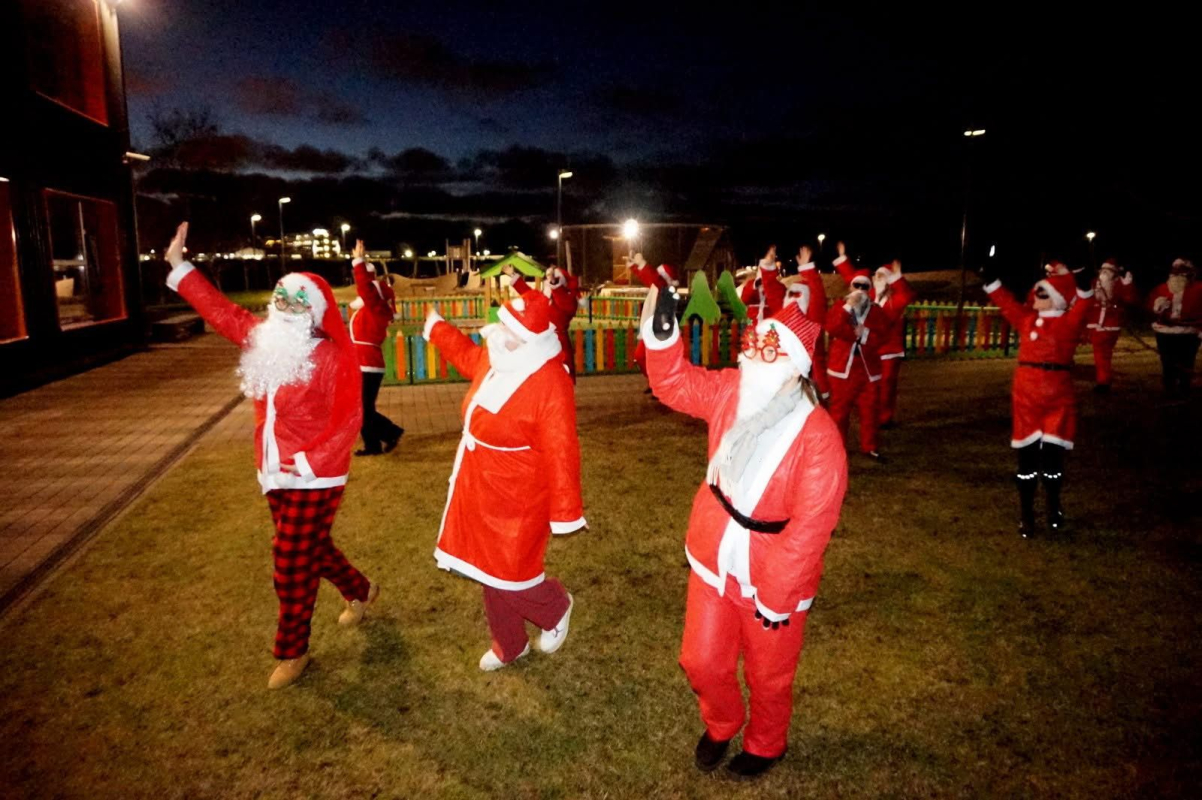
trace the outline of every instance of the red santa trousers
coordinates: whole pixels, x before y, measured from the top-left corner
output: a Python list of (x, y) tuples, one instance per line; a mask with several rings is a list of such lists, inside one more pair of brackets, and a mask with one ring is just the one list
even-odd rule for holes
[(1113, 379), (1112, 362), (1113, 351), (1122, 331), (1092, 330), (1091, 338), (1097, 385), (1110, 385)]
[(878, 420), (881, 425), (892, 421), (895, 412), (900, 370), (904, 358), (882, 359), (882, 376), (879, 382), (879, 397)]
[(737, 581), (729, 577), (724, 597), (693, 573), (690, 578), (680, 662), (697, 697), (701, 716), (710, 737), (718, 741), (730, 740), (742, 729), (745, 718), (743, 698), (737, 675), (739, 658), (742, 654), (744, 677), (749, 687), (750, 717), (743, 739), (743, 750), (768, 759), (784, 754), (792, 714), (793, 684), (803, 642), (807, 612), (794, 612), (789, 619), (790, 625), (766, 630), (756, 617), (754, 599), (742, 597)]
[(865, 453), (877, 451), (879, 381), (871, 382), (859, 363), (855, 363), (852, 367), (847, 378), (830, 376), (831, 392), (829, 412), (837, 425), (846, 445), (848, 438), (849, 420), (853, 404), (857, 410), (860, 428), (860, 450)]
[(492, 639), (492, 650), (505, 664), (519, 657), (529, 642), (525, 622), (530, 621), (542, 630), (553, 629), (569, 608), (570, 600), (567, 591), (557, 579), (549, 578), (534, 587), (517, 591), (507, 591), (483, 584), (484, 605)]
[(1048, 370), (1020, 365), (1016, 370), (1012, 390), (1012, 447), (1019, 448), (1043, 440), (1072, 450), (1077, 422), (1076, 400), (1070, 372), (1066, 370)]
[(274, 583), (279, 602), (279, 615), (274, 654), (277, 659), (293, 659), (307, 653), (311, 622), (320, 579), (325, 578), (335, 585), (346, 600), (367, 600), (369, 582), (345, 557), (333, 543), (330, 533), (345, 487), (302, 490), (272, 490), (266, 495), (276, 529), (272, 543), (274, 562)]

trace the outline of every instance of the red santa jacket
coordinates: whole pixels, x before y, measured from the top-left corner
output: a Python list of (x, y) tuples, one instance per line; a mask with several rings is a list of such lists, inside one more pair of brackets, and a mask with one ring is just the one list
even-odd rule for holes
[(1048, 310), (1039, 312), (1020, 302), (997, 280), (984, 287), (992, 302), (996, 304), (1005, 318), (1018, 333), (1019, 339), (1018, 360), (1019, 366), (1041, 364), (1068, 366), (1072, 364), (1081, 333), (1090, 316), (1093, 305), (1093, 292), (1077, 291), (1077, 298), (1067, 310)]
[[(551, 306), (550, 321), (556, 328), (562, 349), (564, 362), (567, 366), (573, 383), (575, 383), (575, 355), (569, 335), (570, 326), (578, 309), (577, 299), (578, 295), (578, 281), (574, 276), (566, 275), (566, 284), (552, 290), (548, 298)], [(532, 290), (522, 277), (518, 277), (512, 284), (515, 291), (520, 295)]]
[(786, 286), (780, 281), (777, 270), (760, 269), (757, 277), (745, 282), (740, 291), (740, 298), (747, 308), (749, 321), (754, 325), (760, 319), (772, 316), (783, 307), (787, 290)]
[[(339, 323), (335, 332), (325, 332), (312, 354), (314, 368), (311, 379), (306, 384), (284, 386), (262, 398), (255, 398), (255, 451), (260, 484), (264, 493), (274, 489), (322, 489), (346, 484), (351, 461), (351, 451), (362, 423), (361, 383), (350, 341)], [(216, 332), (241, 347), (246, 347), (252, 329), (262, 321), (229, 300), (186, 261), (170, 273), (167, 285), (179, 293)], [(327, 294), (327, 315), (337, 314), (337, 306), (331, 292)], [(280, 465), (295, 465), (299, 475), (283, 472)]]
[(827, 300), (824, 283), (821, 275), (816, 268), (813, 261), (799, 267), (798, 279), (808, 287), (810, 298), (806, 316), (812, 321), (820, 325), (825, 325), (827, 310)]
[[(837, 428), (824, 408), (812, 406), (804, 397), (799, 407), (781, 423), (783, 430), (767, 458), (753, 461), (749, 469), (755, 469), (747, 496), (729, 498), (740, 512), (760, 520), (789, 520), (780, 534), (753, 533), (736, 524), (703, 481), (695, 495), (688, 525), (685, 552), (694, 574), (721, 594), (725, 591), (729, 555), (733, 552), (748, 565), (747, 583), (740, 586), (744, 596), (753, 597), (758, 611), (772, 621), (811, 607), (822, 574), (823, 554), (839, 518), (847, 483), (846, 452)], [(708, 456), (712, 458), (722, 439), (735, 422), (738, 404), (739, 369), (712, 371), (688, 363), (678, 331), (666, 342), (658, 342), (646, 327), (643, 332), (648, 351), (648, 375), (653, 392), (666, 406), (708, 422)]]
[(1120, 332), (1126, 320), (1127, 307), (1138, 303), (1137, 292), (1131, 275), (1128, 271), (1121, 279), (1114, 280), (1110, 293), (1107, 293), (1099, 280), (1095, 280), (1094, 289), (1094, 302), (1087, 328), (1102, 332)]
[[(895, 321), (884, 308), (870, 302), (862, 316), (858, 316), (843, 304), (833, 305), (827, 314), (824, 328), (831, 337), (827, 362), (827, 373), (834, 377), (848, 378), (858, 362), (864, 369), (870, 381), (875, 382), (881, 378), (881, 363), (880, 348)], [(857, 337), (856, 327), (863, 324), (863, 332)]]
[(479, 405), (477, 396), (486, 380), (496, 380), (486, 347), (478, 345), (457, 329), (441, 319), (427, 325), (425, 335), (471, 384), (462, 405), (464, 428), (450, 479), (450, 488), (435, 552), (437, 565), (496, 588), (512, 591), (533, 587), (544, 580), (544, 554), (550, 534), (571, 533), (585, 526), (580, 485), (580, 454), (572, 384), (560, 361), (556, 336), (523, 345), (543, 348), (544, 362), (523, 381), (495, 415)]
[(354, 345), (359, 368), (363, 372), (383, 373), (386, 369), (381, 345), (388, 335), (388, 330), (393, 318), (393, 308), (383, 287), (376, 281), (374, 267), (360, 259), (353, 261), (353, 272), (358, 298), (362, 303), (359, 308), (352, 310), (349, 326), (351, 340)]
[(1191, 280), (1182, 292), (1175, 294), (1170, 291), (1167, 283), (1159, 285), (1147, 297), (1147, 307), (1157, 316), (1152, 325), (1154, 332), (1168, 334), (1197, 334), (1202, 328), (1202, 284)]
[(905, 352), (904, 334), (905, 330), (905, 310), (917, 296), (901, 273), (893, 272), (888, 280), (890, 288), (883, 298), (876, 298), (875, 287), (873, 293), (874, 303), (885, 311), (892, 323), (882, 342), (880, 349), (880, 358), (885, 359), (904, 358)]

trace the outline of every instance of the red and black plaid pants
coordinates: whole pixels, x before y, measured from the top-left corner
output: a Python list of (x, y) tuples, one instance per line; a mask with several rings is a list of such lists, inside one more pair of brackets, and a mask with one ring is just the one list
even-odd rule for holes
[(330, 533), (345, 487), (339, 486), (322, 489), (268, 491), (267, 496), (276, 530), (272, 543), (274, 563), (274, 583), (279, 602), (279, 617), (273, 655), (278, 659), (294, 659), (307, 652), (312, 617), (320, 579), (325, 578), (333, 583), (347, 600), (366, 600), (370, 583), (346, 558), (333, 542)]

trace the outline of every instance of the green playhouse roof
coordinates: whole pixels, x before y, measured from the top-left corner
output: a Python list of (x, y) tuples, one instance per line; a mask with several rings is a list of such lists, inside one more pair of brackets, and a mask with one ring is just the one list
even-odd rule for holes
[(480, 272), (480, 278), (491, 278), (500, 275), (504, 266), (509, 265), (526, 277), (541, 278), (546, 269), (532, 259), (522, 253), (514, 252), (499, 260)]

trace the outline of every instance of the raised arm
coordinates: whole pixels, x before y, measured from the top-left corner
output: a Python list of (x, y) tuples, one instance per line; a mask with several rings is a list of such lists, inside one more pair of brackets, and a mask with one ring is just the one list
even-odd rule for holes
[(447, 322), (432, 308), (428, 313), (423, 334), (424, 338), (434, 344), (461, 375), (470, 381), (474, 379), (481, 366), (487, 364), (486, 352), (485, 348), (474, 343), (469, 337)]
[[(647, 313), (656, 308), (660, 290), (652, 289), (646, 301), (641, 329), (641, 336), (647, 351), (647, 367), (648, 379), (655, 397), (673, 409), (707, 421), (717, 412), (715, 400), (726, 378), (723, 371), (713, 371), (691, 364), (686, 357), (678, 325), (668, 305), (669, 293), (665, 291), (666, 298), (659, 313)], [(670, 323), (670, 330), (658, 332), (666, 338), (660, 339), (653, 327)]]
[(1016, 300), (1010, 292), (1002, 284), (1000, 280), (995, 279), (984, 286), (985, 291), (989, 298), (999, 309), (1004, 317), (1012, 327), (1018, 328), (1027, 316), (1032, 312)]
[(812, 263), (802, 266), (799, 273), (803, 282), (810, 288), (810, 301), (807, 317), (820, 325), (824, 325), (827, 312), (827, 300), (824, 283), (822, 277)]
[(253, 314), (229, 300), (182, 256), (189, 223), (183, 222), (178, 229), (164, 256), (172, 268), (166, 280), (166, 286), (181, 295), (211, 327), (223, 336), (240, 347), (245, 345), (249, 332), (260, 322)]
[(1093, 288), (1094, 278), (1093, 270), (1086, 270), (1082, 269), (1074, 273), (1074, 277), (1077, 288), (1076, 299), (1070, 307), (1066, 315), (1070, 322), (1071, 327), (1079, 333), (1085, 328), (1094, 303), (1094, 292)]
[(835, 269), (848, 285), (850, 285), (856, 270), (846, 255), (846, 246), (841, 240), (837, 244), (837, 250), (838, 254), (833, 263)]
[(385, 319), (391, 319), (392, 312), (387, 301), (384, 297), (382, 290), (375, 284), (375, 266), (365, 261), (365, 249), (364, 242), (360, 238), (354, 247), (353, 274), (358, 297), (363, 301), (364, 305), (374, 316)]

